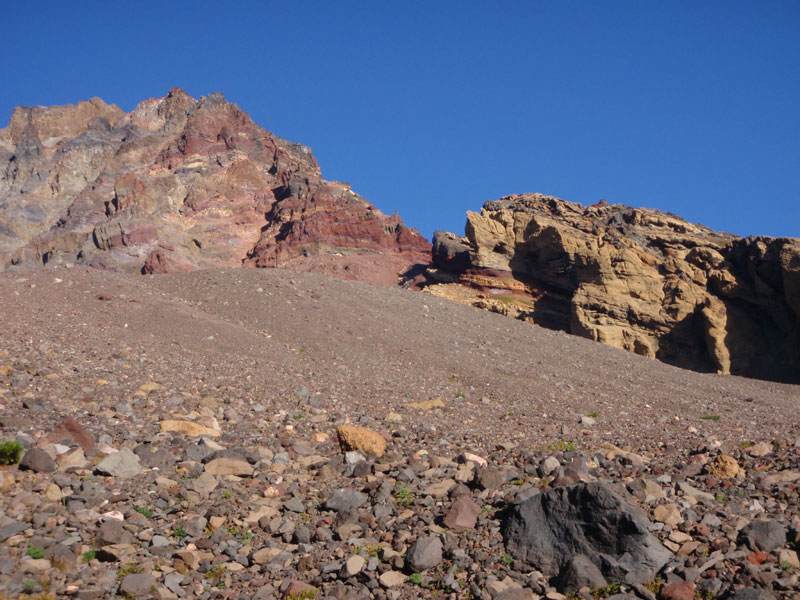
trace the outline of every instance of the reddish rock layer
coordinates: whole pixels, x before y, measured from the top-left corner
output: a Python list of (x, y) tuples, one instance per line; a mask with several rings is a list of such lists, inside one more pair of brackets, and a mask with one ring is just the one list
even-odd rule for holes
[(107, 269), (160, 273), (209, 267), (254, 266), (322, 270), (350, 278), (359, 278), (359, 264), (369, 262), (369, 280), (396, 283), (398, 274), (417, 262), (427, 262), (430, 244), (396, 215), (384, 215), (344, 183), (325, 181), (309, 148), (279, 138), (259, 127), (245, 113), (216, 93), (196, 101), (180, 89), (173, 89), (165, 98), (146, 100), (128, 114), (97, 99), (73, 106), (17, 108), (8, 127), (0, 131), (0, 256), (2, 266), (33, 267), (51, 262), (76, 262)]

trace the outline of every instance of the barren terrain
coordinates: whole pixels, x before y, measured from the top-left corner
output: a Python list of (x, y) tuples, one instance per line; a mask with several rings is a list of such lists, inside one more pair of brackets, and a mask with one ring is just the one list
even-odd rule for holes
[[(537, 327), (427, 294), (275, 269), (206, 270), (155, 276), (136, 276), (64, 267), (0, 275), (0, 429), (2, 440), (20, 439), (27, 448), (46, 445), (44, 438), (64, 417), (73, 417), (98, 443), (85, 452), (89, 463), (38, 474), (6, 466), (0, 530), (11, 522), (23, 524), (0, 542), (0, 581), (11, 598), (37, 589), (89, 598), (118, 593), (127, 575), (150, 575), (148, 592), (163, 597), (280, 597), (292, 582), (304, 581), (334, 598), (499, 595), (522, 584), (526, 594), (558, 596), (564, 590), (534, 579), (497, 546), (504, 503), (524, 488), (547, 489), (548, 481), (540, 461), (553, 455), (561, 465), (549, 481), (554, 487), (570, 463), (581, 478), (630, 486), (636, 478), (659, 478), (665, 496), (638, 502), (651, 515), (656, 506), (677, 501), (681, 519), (653, 530), (666, 542), (673, 527), (705, 545), (705, 556), (736, 551), (737, 531), (753, 518), (780, 520), (789, 540), (751, 569), (742, 567), (747, 552), (719, 558), (716, 572), (684, 573), (703, 562), (696, 545), (670, 573), (675, 581), (719, 581), (714, 595), (731, 596), (745, 585), (790, 598), (798, 578), (777, 552), (793, 552), (798, 523), (796, 482), (788, 476), (764, 488), (761, 477), (798, 471), (800, 386), (691, 372), (581, 338)], [(465, 464), (464, 453), (473, 453), (515, 477), (491, 486), (463, 480), (459, 489), (486, 509), (465, 544), (439, 525), (449, 497), (425, 492), (427, 484), (452, 477)], [(202, 422), (220, 430), (213, 442), (240, 449), (255, 473), (216, 474), (215, 491), (194, 492), (191, 481), (203, 473), (203, 461), (184, 453), (194, 442), (159, 425), (172, 419)], [(360, 515), (362, 529), (326, 539), (320, 528), (337, 527), (322, 506), (331, 489), (345, 487), (373, 494), (385, 484), (393, 513)], [(427, 586), (383, 577), (387, 572), (409, 577), (408, 547), (423, 531), (445, 537), (445, 563), (456, 566), (453, 586), (443, 582), (447, 571), (425, 573)], [(366, 455), (369, 467), (356, 476), (336, 445), (336, 427), (344, 423), (363, 425), (382, 434), (389, 443), (383, 458)], [(123, 479), (92, 470), (103, 456), (144, 446), (168, 451), (173, 460)], [(104, 544), (96, 538), (102, 512), (118, 509), (124, 516), (126, 557), (100, 560), (85, 553)], [(49, 563), (31, 567), (31, 538), (46, 548), (60, 544), (74, 550), (61, 570)], [(726, 486), (702, 469), (722, 453), (734, 456), (745, 471)], [(389, 548), (351, 574), (325, 570), (331, 561), (344, 565), (355, 547), (374, 547)], [(216, 557), (194, 574), (173, 552), (207, 537), (217, 546), (191, 546), (190, 552), (208, 551)], [(232, 544), (214, 537), (211, 517), (216, 513), (250, 535)], [(248, 523), (244, 515), (254, 509), (252, 494), (274, 502), (276, 519)], [(675, 484), (688, 478), (708, 494), (691, 502)], [(285, 552), (283, 561), (262, 563), (253, 553), (273, 546)], [(187, 537), (169, 534), (199, 515), (204, 525)], [(721, 514), (722, 524), (694, 530), (704, 513)], [(439, 397), (444, 407), (425, 410), (409, 404)], [(315, 537), (296, 539), (295, 525), (308, 522)], [(413, 491), (410, 504), (396, 502), (401, 482)], [(151, 552), (158, 534), (170, 543), (169, 553)], [(144, 573), (120, 572), (120, 564), (144, 564)], [(99, 481), (100, 489), (81, 491), (86, 479)], [(334, 466), (329, 480), (319, 475), (320, 465)], [(277, 501), (264, 491), (264, 486), (279, 485)], [(301, 509), (286, 508), (287, 498), (297, 498)], [(218, 564), (225, 564), (218, 577), (205, 575)], [(133, 510), (147, 503), (150, 518)], [(35, 520), (34, 514), (51, 514), (52, 521)], [(769, 452), (747, 454), (754, 445)], [(725, 537), (733, 547), (713, 544)], [(648, 597), (641, 585), (631, 592)]]

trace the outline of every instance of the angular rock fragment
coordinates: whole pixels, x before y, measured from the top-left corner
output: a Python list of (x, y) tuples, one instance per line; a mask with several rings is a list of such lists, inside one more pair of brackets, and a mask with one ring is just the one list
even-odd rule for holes
[(32, 448), (25, 453), (19, 463), (19, 468), (25, 470), (31, 470), (38, 473), (49, 473), (54, 471), (58, 468), (56, 462), (51, 458), (49, 454), (40, 448)]
[(134, 477), (141, 472), (141, 464), (138, 456), (128, 448), (124, 448), (118, 452), (110, 454), (97, 465), (96, 470), (103, 474), (109, 475), (123, 479)]
[(410, 548), (408, 552), (408, 561), (413, 570), (420, 572), (435, 567), (441, 563), (443, 547), (439, 536), (426, 535), (418, 538)]
[(344, 450), (348, 451), (353, 450), (361, 451), (374, 456), (379, 457), (384, 454), (386, 447), (386, 440), (377, 432), (363, 427), (344, 425), (337, 427), (337, 433), (340, 444)]
[(596, 565), (607, 580), (620, 581), (626, 580), (647, 581), (673, 556), (648, 530), (649, 523), (641, 510), (630, 506), (612, 490), (598, 483), (582, 483), (570, 487), (558, 488), (531, 497), (514, 507), (502, 528), (507, 551), (515, 558), (532, 565), (547, 576), (556, 577), (568, 566), (574, 555), (583, 554)]

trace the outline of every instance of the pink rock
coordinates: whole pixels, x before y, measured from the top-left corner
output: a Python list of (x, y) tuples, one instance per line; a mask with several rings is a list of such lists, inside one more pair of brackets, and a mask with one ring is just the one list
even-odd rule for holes
[(475, 527), (480, 510), (480, 508), (472, 499), (467, 496), (462, 496), (455, 501), (444, 518), (444, 522), (447, 527), (454, 530), (458, 530), (471, 529)]
[(659, 593), (659, 600), (695, 600), (695, 585), (693, 582), (683, 581), (664, 585)]
[(47, 442), (58, 443), (67, 438), (71, 439), (85, 450), (88, 450), (94, 447), (94, 440), (87, 430), (71, 417), (67, 417), (62, 420), (46, 438)]

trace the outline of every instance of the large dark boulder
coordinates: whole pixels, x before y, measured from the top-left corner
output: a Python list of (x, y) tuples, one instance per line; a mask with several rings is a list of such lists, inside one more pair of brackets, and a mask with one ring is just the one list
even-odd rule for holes
[(584, 555), (596, 566), (608, 581), (642, 582), (651, 579), (673, 556), (648, 530), (649, 521), (641, 510), (630, 505), (612, 490), (599, 483), (593, 482), (558, 488), (534, 496), (513, 507), (504, 524), (503, 533), (507, 550), (515, 559), (531, 565), (550, 578), (564, 578), (576, 555)]

